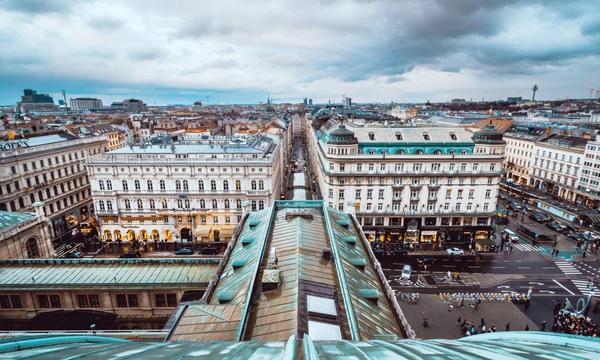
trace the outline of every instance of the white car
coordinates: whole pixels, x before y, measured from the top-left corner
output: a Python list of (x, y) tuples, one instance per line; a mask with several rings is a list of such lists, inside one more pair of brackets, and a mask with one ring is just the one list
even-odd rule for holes
[(465, 252), (461, 249), (454, 247), (452, 248), (448, 248), (447, 251), (448, 255), (463, 255), (464, 253)]
[(403, 279), (410, 280), (411, 275), (412, 273), (412, 269), (410, 265), (404, 265), (402, 270), (401, 277)]

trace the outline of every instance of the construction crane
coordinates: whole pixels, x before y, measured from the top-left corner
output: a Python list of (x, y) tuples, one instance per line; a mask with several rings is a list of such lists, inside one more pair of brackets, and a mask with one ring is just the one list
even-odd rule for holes
[[(600, 88), (590, 88), (590, 99), (596, 99), (596, 100), (600, 99)], [(593, 95), (594, 93), (595, 91), (595, 96)]]

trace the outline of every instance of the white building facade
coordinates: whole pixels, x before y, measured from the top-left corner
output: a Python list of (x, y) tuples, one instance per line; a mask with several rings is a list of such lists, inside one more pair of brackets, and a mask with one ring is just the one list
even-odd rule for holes
[(225, 241), (230, 239), (244, 211), (260, 210), (273, 204), (280, 196), (282, 176), (281, 143), (276, 144), (270, 139), (261, 135), (250, 138), (233, 140), (178, 142), (174, 144), (125, 147), (90, 159), (89, 166), (95, 210), (99, 218), (101, 238), (105, 241), (150, 241), (170, 244), (176, 242), (204, 242)]
[(41, 202), (41, 213), (51, 222), (51, 235), (53, 241), (67, 240), (80, 223), (88, 221), (92, 208), (91, 192), (85, 164), (86, 159), (90, 156), (104, 152), (107, 145), (106, 138), (101, 136), (80, 139), (63, 133), (0, 142), (0, 210), (15, 212), (34, 212), (33, 203)]
[(539, 137), (532, 135), (510, 132), (506, 132), (503, 137), (506, 143), (504, 166), (507, 178), (513, 180), (515, 184), (524, 185), (533, 185), (530, 178), (531, 163), (533, 160), (534, 149), (536, 141)]
[(600, 206), (600, 139), (596, 135), (596, 139), (587, 143), (584, 151), (583, 164), (581, 170), (581, 174), (577, 183), (577, 192), (583, 202), (589, 206), (598, 209)]
[(81, 111), (96, 109), (103, 109), (103, 104), (101, 100), (96, 98), (75, 98), (70, 100), (70, 106), (72, 110)]
[(583, 162), (587, 139), (576, 137), (557, 135), (552, 135), (543, 141), (537, 142), (534, 148), (530, 174), (534, 187), (571, 202), (576, 201), (576, 192)]
[(505, 145), (501, 134), (494, 130), (487, 128), (475, 134), (461, 128), (374, 127), (339, 124), (331, 119), (324, 122), (315, 119), (309, 127), (310, 158), (322, 197), (332, 206), (355, 215), (369, 238), (399, 243), (408, 248), (428, 248), (435, 249), (450, 246), (459, 246), (481, 250), (489, 249), (493, 217), (495, 213)]

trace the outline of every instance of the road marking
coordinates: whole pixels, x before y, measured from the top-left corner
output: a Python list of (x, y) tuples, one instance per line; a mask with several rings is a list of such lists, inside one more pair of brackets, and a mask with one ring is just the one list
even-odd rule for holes
[(508, 285), (500, 285), (502, 286), (498, 286), (496, 287), (500, 289), (503, 288), (507, 289), (511, 287)]
[(541, 286), (545, 284), (544, 283), (536, 282), (529, 282), (529, 284), (533, 284)]
[(592, 289), (588, 288), (588, 280), (571, 280), (572, 282), (583, 295), (587, 295), (591, 293), (594, 295), (593, 293), (597, 291), (599, 289), (593, 284)]
[(457, 266), (455, 265), (442, 265), (442, 267), (447, 268), (453, 268)]
[(554, 291), (546, 290), (539, 290), (540, 293), (544, 293), (555, 294), (555, 293)]
[(574, 295), (576, 294), (574, 293), (563, 285), (557, 281), (556, 280), (552, 280), (562, 288), (568, 292), (569, 294)]
[(491, 268), (496, 269), (504, 269), (507, 267), (501, 266), (494, 266)]
[(525, 267), (516, 267), (519, 269), (528, 269), (531, 267), (527, 266)]

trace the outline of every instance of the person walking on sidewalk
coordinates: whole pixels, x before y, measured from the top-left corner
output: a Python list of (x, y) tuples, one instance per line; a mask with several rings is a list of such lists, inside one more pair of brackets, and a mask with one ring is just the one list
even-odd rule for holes
[(542, 321), (541, 325), (541, 329), (539, 329), (543, 332), (547, 331), (546, 330), (546, 321)]
[(456, 325), (458, 327), (460, 327), (461, 323), (462, 320), (460, 316), (459, 316), (457, 320)]
[(510, 323), (507, 323), (505, 327), (505, 331), (510, 331)]

